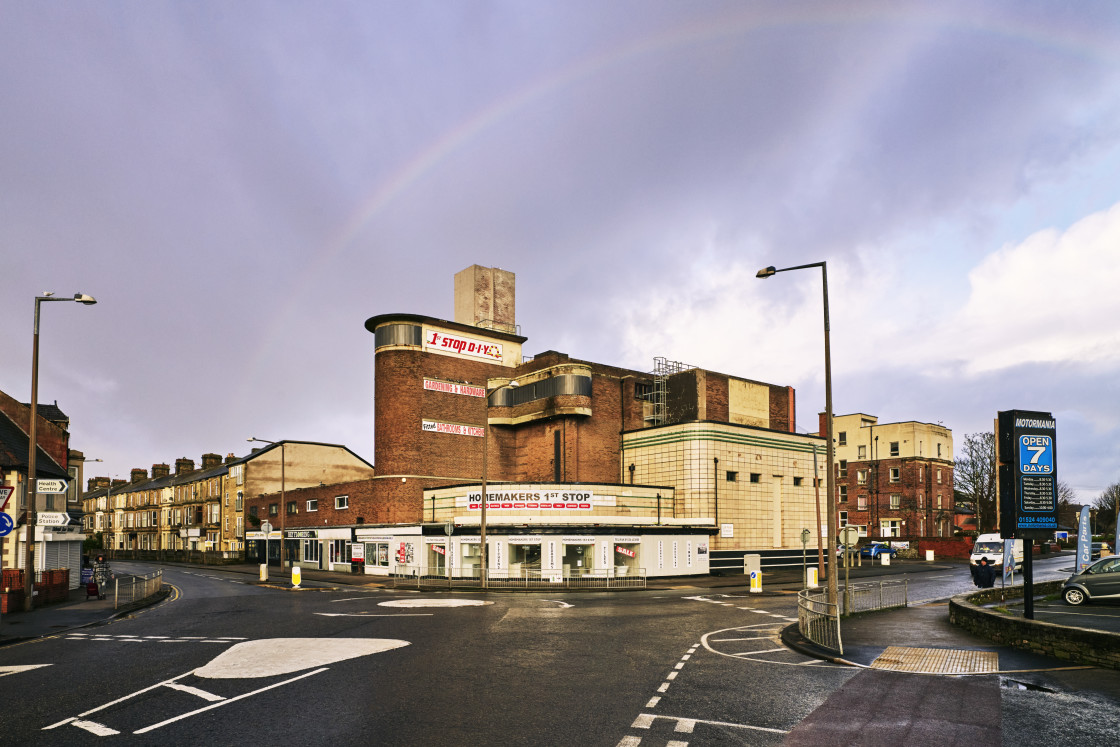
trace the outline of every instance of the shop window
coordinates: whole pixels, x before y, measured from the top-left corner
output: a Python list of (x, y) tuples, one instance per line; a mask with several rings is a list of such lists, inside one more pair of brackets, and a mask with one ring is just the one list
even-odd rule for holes
[(335, 509), (344, 509), (348, 508), (348, 495), (335, 496)]
[(737, 482), (738, 478), (738, 471), (726, 471), (726, 482)]
[(330, 563), (348, 563), (351, 561), (350, 546), (350, 540), (338, 539), (329, 541), (329, 550), (330, 554), (329, 559)]
[(309, 562), (318, 563), (320, 558), (320, 543), (316, 540), (301, 540), (303, 562)]
[(306, 510), (309, 512), (317, 512), (317, 499), (309, 499), (306, 503)]

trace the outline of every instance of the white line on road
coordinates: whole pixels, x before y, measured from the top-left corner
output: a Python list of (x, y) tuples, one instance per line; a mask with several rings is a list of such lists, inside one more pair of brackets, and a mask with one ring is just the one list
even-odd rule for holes
[(217, 695), (198, 688), (178, 683), (171, 683), (166, 687), (188, 693), (209, 701), (214, 702), (226, 700), (224, 696)]
[[(678, 722), (676, 731), (684, 733), (690, 733), (696, 724), (702, 724), (752, 730), (778, 734), (788, 734), (788, 730), (727, 722), (650, 714), (641, 714), (630, 727), (633, 728), (650, 729), (656, 719), (674, 720)], [(687, 724), (686, 728), (681, 728), (682, 723)]]
[(72, 722), (74, 726), (81, 728), (98, 736), (109, 736), (119, 734), (118, 731), (104, 725), (92, 721), (76, 720)]
[(654, 696), (647, 702), (646, 707), (649, 708), (654, 708), (658, 704), (660, 700), (660, 696)]
[(346, 617), (405, 617), (428, 616), (434, 616), (434, 613), (408, 613), (386, 614), (356, 613), (326, 613), (316, 612), (315, 615), (335, 617), (345, 616)]

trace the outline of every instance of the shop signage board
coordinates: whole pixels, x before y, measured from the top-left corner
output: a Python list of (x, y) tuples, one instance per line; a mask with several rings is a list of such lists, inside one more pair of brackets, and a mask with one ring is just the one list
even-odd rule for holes
[(617, 544), (615, 548), (616, 553), (632, 558), (634, 558), (637, 554), (632, 550), (628, 549)]
[(480, 426), (473, 426), (469, 425), (428, 420), (422, 420), (422, 430), (426, 432), (442, 433), (446, 434), (476, 437), (485, 437), (485, 429)]
[(435, 380), (425, 378), (423, 384), (423, 389), (430, 391), (435, 391), (464, 396), (468, 396), (480, 398), (484, 397), (486, 392), (485, 388), (480, 386)]
[(999, 412), (997, 440), (999, 467), (1000, 507), (1000, 530), (1003, 538), (1036, 539), (1048, 539), (1058, 527), (1057, 512), (1056, 423), (1051, 413), (1038, 411), (1011, 410)]
[(351, 562), (364, 562), (364, 543), (356, 542), (351, 545)]
[(424, 347), (427, 351), (445, 354), (467, 356), (501, 362), (503, 355), (503, 350), (501, 344), (485, 340), (450, 334), (431, 328), (426, 328), (424, 339)]

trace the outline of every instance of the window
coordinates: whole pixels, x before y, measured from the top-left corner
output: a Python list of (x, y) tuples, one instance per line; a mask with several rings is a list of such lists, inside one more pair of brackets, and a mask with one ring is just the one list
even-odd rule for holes
[(858, 510), (863, 511), (867, 510), (867, 495), (860, 495), (857, 499), (857, 506)]
[(235, 524), (235, 533), (237, 537), (243, 537), (243, 517), (236, 517)]
[(336, 496), (335, 501), (335, 509), (344, 509), (348, 508), (348, 495), (343, 495), (341, 496)]
[(857, 470), (857, 483), (862, 485), (867, 483), (868, 471), (866, 470)]
[(839, 527), (846, 527), (848, 524), (848, 511), (838, 511), (839, 521)]
[(268, 512), (270, 516), (278, 516), (278, 503), (270, 503), (268, 508)]
[(900, 509), (901, 505), (901, 494), (890, 494), (890, 508), (894, 510)]
[(306, 510), (309, 512), (313, 512), (317, 511), (317, 499), (308, 499), (306, 505)]
[(839, 460), (839, 477), (847, 477), (847, 460)]
[(890, 442), (889, 448), (890, 452), (890, 456), (895, 457), (899, 456), (900, 450), (899, 446), (899, 442)]
[(900, 520), (892, 519), (885, 519), (880, 521), (880, 534), (884, 537), (900, 537)]
[(652, 401), (653, 387), (652, 382), (636, 382), (635, 384), (634, 395), (635, 399), (647, 401)]
[(839, 488), (839, 502), (847, 502), (847, 486), (842, 484)]
[(942, 444), (938, 442), (937, 447), (937, 457), (941, 459), (942, 453)]
[(236, 494), (235, 503), (235, 511), (242, 511), (243, 501), (243, 492), (239, 489)]
[(942, 495), (939, 493), (937, 496), (937, 503), (936, 507), (939, 509), (943, 508), (942, 507)]
[(293, 515), (298, 513), (297, 505), (297, 501), (289, 501), (286, 505), (286, 511), (288, 515)]
[(258, 506), (253, 506), (249, 507), (249, 512), (250, 516), (256, 517), (258, 514)]
[(316, 540), (301, 540), (303, 560), (307, 562), (318, 562), (320, 557), (320, 543)]
[(761, 474), (759, 473), (750, 473), (750, 483), (760, 483)]
[(738, 476), (738, 471), (726, 471), (726, 482), (737, 482)]
[(863, 445), (859, 445), (857, 449), (858, 458), (861, 460), (866, 459), (867, 455), (867, 447)]
[(900, 468), (890, 468), (890, 482), (895, 483), (900, 482)]
[(803, 477), (794, 477), (793, 480), (793, 484), (795, 487), (802, 486), (803, 481)]
[(919, 466), (919, 482), (923, 480), (924, 478), (924, 466)]
[(918, 505), (919, 509), (924, 508), (924, 493), (919, 491), (918, 496)]
[(939, 484), (942, 483), (942, 471), (941, 469), (937, 469), (936, 474), (936, 479)]
[(841, 446), (846, 446), (847, 444), (846, 432), (838, 432), (838, 444)]

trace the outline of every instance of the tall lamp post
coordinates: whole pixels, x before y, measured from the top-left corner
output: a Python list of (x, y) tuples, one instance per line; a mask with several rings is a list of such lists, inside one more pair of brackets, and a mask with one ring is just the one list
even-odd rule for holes
[(33, 604), (34, 556), (37, 490), (37, 405), (40, 303), (46, 301), (73, 301), (88, 305), (96, 304), (96, 300), (89, 295), (77, 293), (72, 297), (54, 297), (52, 292), (44, 292), (44, 295), (35, 298), (33, 339), (32, 375), (31, 390), (27, 484), (26, 490), (28, 495), (25, 529), (26, 547), (25, 559), (24, 600), (24, 611), (31, 611)]
[(828, 302), (827, 271), (827, 263), (822, 261), (803, 265), (780, 269), (770, 266), (758, 271), (756, 277), (766, 279), (779, 272), (820, 267), (822, 272), (823, 298), (826, 425), (826, 469), (828, 554), (828, 600), (830, 604), (837, 604), (838, 586), (834, 549), (837, 536), (837, 522), (834, 465), (833, 418), (831, 376), (829, 307)]
[[(286, 463), (285, 454), (285, 441), (276, 442), (254, 437), (248, 437), (247, 442), (260, 442), (268, 444), (280, 446), (281, 460), (281, 475), (280, 508), (279, 512), (280, 518), (280, 573), (282, 574), (284, 567), (285, 545), (284, 531), (286, 510), (285, 499), (285, 467)], [(266, 567), (268, 563), (267, 552), (266, 554)]]
[(492, 387), (487, 387), (484, 399), (486, 410), (483, 427), (483, 461), (480, 497), (480, 584), (483, 589), (487, 588), (488, 568), (488, 556), (486, 535), (487, 523), (487, 515), (488, 446), (489, 428), (488, 416), (489, 398), (494, 392), (507, 387), (516, 389), (519, 385), (516, 380), (511, 380), (506, 384)]

